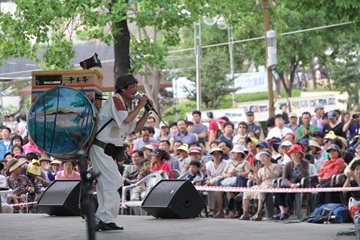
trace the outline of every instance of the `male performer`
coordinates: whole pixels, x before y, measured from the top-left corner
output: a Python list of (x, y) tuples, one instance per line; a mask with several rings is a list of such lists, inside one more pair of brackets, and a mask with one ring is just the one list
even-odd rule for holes
[(96, 186), (98, 202), (98, 208), (95, 215), (98, 221), (96, 230), (123, 230), (123, 227), (116, 225), (115, 220), (118, 214), (120, 205), (120, 196), (117, 190), (123, 185), (123, 179), (119, 172), (115, 159), (121, 158), (123, 153), (123, 140), (124, 136), (140, 130), (146, 122), (149, 115), (146, 111), (138, 122), (136, 118), (141, 108), (145, 106), (148, 100), (152, 104), (148, 97), (144, 96), (140, 98), (137, 107), (131, 112), (127, 110), (126, 103), (135, 99), (138, 90), (137, 85), (138, 81), (131, 75), (125, 75), (119, 77), (116, 82), (115, 90), (116, 94), (109, 97), (100, 110), (99, 115), (99, 119), (98, 134), (90, 150), (90, 157), (94, 172), (101, 174), (97, 178), (98, 182)]

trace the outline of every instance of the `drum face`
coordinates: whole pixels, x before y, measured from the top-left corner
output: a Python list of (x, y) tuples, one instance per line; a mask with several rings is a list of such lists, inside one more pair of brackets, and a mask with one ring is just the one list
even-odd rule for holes
[(84, 94), (72, 88), (64, 87), (55, 87), (39, 95), (32, 104), (28, 116), (28, 127), (30, 136), (34, 143), (43, 151), (57, 158), (64, 159), (69, 155), (71, 156), (77, 149), (77, 144), (70, 136), (73, 131), (81, 131), (86, 134), (86, 138), (82, 144), (84, 144), (87, 140), (94, 128), (94, 112), (92, 104)]

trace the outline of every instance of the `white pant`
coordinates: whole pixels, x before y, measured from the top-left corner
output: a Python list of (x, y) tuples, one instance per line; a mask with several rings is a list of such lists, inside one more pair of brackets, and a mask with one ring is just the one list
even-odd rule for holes
[(93, 169), (95, 173), (100, 173), (100, 176), (97, 177), (98, 182), (96, 186), (97, 195), (98, 201), (98, 208), (95, 214), (96, 217), (106, 223), (114, 222), (118, 214), (120, 206), (120, 196), (118, 190), (123, 184), (123, 179), (120, 173), (119, 173), (117, 165), (115, 161), (112, 157), (105, 154), (104, 149), (99, 147), (100, 146), (93, 145), (90, 150), (90, 154), (89, 156), (92, 163)]

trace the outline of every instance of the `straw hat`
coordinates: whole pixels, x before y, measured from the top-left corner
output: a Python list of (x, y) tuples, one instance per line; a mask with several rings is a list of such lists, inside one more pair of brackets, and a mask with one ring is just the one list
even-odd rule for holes
[(9, 173), (13, 172), (12, 171), (26, 163), (27, 161), (23, 159), (19, 159), (14, 158), (10, 159), (7, 163), (7, 164), (9, 168)]
[(39, 160), (39, 162), (43, 161), (47, 161), (51, 162), (51, 160), (49, 156), (50, 155), (43, 153), (45, 154), (42, 154)]
[(317, 141), (312, 139), (309, 141), (309, 146), (312, 147), (316, 147), (318, 150), (319, 152), (321, 149), (321, 148)]

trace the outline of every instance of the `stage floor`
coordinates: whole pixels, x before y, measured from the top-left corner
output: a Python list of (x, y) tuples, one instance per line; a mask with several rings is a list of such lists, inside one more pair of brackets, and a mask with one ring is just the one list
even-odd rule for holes
[[(109, 232), (96, 232), (96, 239), (169, 239), (173, 240), (196, 239), (204, 239), (208, 240), (213, 239), (272, 239), (277, 240), (282, 239), (286, 240), (307, 239), (325, 240), (334, 239), (356, 239), (356, 236), (337, 236), (338, 233), (344, 232), (348, 232), (354, 229), (354, 224), (317, 224), (301, 223), (295, 219), (287, 221), (267, 221), (255, 222), (226, 219), (201, 218), (189, 219), (158, 219), (148, 216), (129, 216), (119, 215), (117, 219), (117, 223), (125, 228), (125, 231)], [(87, 239), (86, 224), (84, 220), (80, 217), (53, 217), (43, 214), (0, 214), (0, 239), (12, 240), (25, 239), (29, 240), (50, 239), (48, 240), (67, 239), (73, 240)]]

